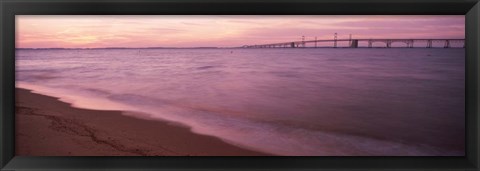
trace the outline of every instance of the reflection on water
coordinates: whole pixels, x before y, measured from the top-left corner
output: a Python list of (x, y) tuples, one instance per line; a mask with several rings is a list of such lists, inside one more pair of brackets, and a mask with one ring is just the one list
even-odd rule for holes
[[(155, 118), (175, 121), (191, 126), (195, 132), (217, 136), (233, 144), (281, 155), (464, 155), (465, 68), (464, 49), (404, 49), (400, 48), (386, 49), (336, 49), (321, 48), (317, 49), (233, 49), (202, 49), (155, 49), (77, 50), (17, 50), (17, 85), (60, 97), (68, 96), (73, 103), (85, 104), (81, 107), (101, 109), (103, 103), (108, 103), (110, 108), (148, 113)], [(80, 99), (90, 99), (91, 104)]]

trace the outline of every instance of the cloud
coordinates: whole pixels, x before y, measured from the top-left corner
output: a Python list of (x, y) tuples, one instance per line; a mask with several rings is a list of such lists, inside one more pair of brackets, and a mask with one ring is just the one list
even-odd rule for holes
[(178, 33), (187, 32), (187, 30), (183, 29), (166, 28), (165, 28), (149, 28), (145, 30), (150, 31), (151, 31), (163, 33)]
[(349, 27), (356, 28), (395, 28), (410, 29), (427, 28), (429, 29), (433, 27), (439, 28), (439, 29), (451, 27), (464, 27), (465, 23), (464, 19), (452, 19), (448, 20), (444, 19), (434, 19), (422, 20), (400, 19), (386, 19), (382, 20), (368, 20), (350, 21), (335, 23), (335, 26)]
[(240, 46), (246, 44), (256, 44), (295, 41), (301, 40), (301, 36), (306, 36), (307, 40), (311, 40), (315, 37), (322, 39), (333, 39), (333, 34), (338, 33), (338, 38), (348, 38), (350, 33), (355, 38), (463, 38), (465, 34), (465, 16), (165, 16), (160, 16), (25, 16), (17, 16), (17, 43), (25, 47), (46, 46), (82, 47), (123, 46), (133, 47), (152, 46), (203, 46), (207, 44), (211, 46)]
[(192, 22), (181, 22), (182, 24), (192, 26), (204, 26), (205, 24), (196, 23)]

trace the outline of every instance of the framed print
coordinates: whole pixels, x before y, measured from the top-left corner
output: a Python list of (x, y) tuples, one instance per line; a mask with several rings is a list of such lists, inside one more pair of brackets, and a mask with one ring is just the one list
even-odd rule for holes
[(1, 2), (2, 101), (1, 166), (4, 170), (55, 169), (79, 169), (186, 170), (207, 169), (211, 170), (326, 169), (340, 170), (357, 169), (446, 169), (478, 170), (478, 86), (479, 6), (477, 1), (335, 1), (203, 1), (39, 1), (20, 0)]

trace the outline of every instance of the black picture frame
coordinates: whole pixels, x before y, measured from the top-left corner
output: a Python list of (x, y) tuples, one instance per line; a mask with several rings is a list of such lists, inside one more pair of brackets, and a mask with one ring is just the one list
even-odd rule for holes
[[(479, 119), (479, 82), (480, 18), (480, 5), (477, 0), (295, 0), (232, 0), (228, 1), (216, 0), (109, 0), (102, 1), (86, 0), (0, 0), (0, 25), (1, 29), (0, 36), (1, 67), (0, 72), (1, 81), (0, 88), (0, 169), (5, 170), (82, 170), (86, 169), (93, 170), (117, 169), (126, 170), (189, 170), (193, 169), (212, 170), (348, 170), (356, 169), (375, 170), (394, 170), (398, 169), (419, 170), (478, 170), (480, 162), (479, 133), (480, 128)], [(303, 15), (307, 14), (312, 15), (466, 15), (466, 21), (466, 157), (461, 157), (25, 157), (15, 156), (14, 128), (15, 72), (15, 15), (68, 15), (207, 15)]]

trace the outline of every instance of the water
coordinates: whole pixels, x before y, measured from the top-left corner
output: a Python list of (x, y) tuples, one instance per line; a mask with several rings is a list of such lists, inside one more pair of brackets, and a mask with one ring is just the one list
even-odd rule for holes
[(321, 156), (418, 155), (422, 156), (441, 155), (464, 155), (465, 91), (465, 49), (406, 49), (402, 48), (382, 49), (373, 48), (343, 49), (319, 48), (315, 49), (103, 49), (81, 50), (17, 50), (16, 72), (17, 87), (28, 88), (47, 95), (55, 96), (78, 107), (102, 110), (119, 110), (149, 114), (152, 118), (177, 122), (191, 127), (194, 132), (218, 137), (227, 142), (247, 148), (279, 155), (312, 155)]

